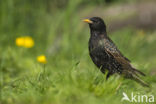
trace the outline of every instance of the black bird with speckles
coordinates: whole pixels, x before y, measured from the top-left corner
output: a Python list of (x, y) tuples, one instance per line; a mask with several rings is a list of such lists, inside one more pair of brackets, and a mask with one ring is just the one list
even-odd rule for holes
[(84, 22), (87, 22), (89, 25), (90, 29), (90, 33), (91, 35), (89, 41), (89, 53), (92, 60), (96, 66), (100, 69), (102, 73), (105, 73), (106, 70), (108, 70), (107, 78), (108, 80), (109, 76), (115, 74), (113, 73), (117, 73), (124, 76), (125, 78), (132, 79), (138, 82), (144, 86), (149, 87), (149, 85), (139, 78), (139, 75), (145, 76), (146, 75), (142, 72), (132, 67), (129, 60), (125, 57), (122, 54), (115, 45), (111, 39), (107, 36), (106, 27), (105, 23), (104, 22), (101, 18), (97, 17), (93, 17), (89, 19), (85, 19)]

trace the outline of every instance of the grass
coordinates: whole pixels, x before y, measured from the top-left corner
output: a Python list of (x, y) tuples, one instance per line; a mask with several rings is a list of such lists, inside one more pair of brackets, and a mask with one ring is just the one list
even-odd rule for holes
[[(36, 5), (38, 8), (33, 10), (30, 2), (25, 3), (18, 5), (19, 2), (10, 2), (6, 0), (6, 1), (0, 4), (3, 9), (1, 13), (1, 17), (3, 21), (0, 27), (0, 54), (0, 78), (1, 98), (0, 103), (3, 104), (50, 104), (87, 104), (98, 104), (109, 103), (113, 104), (130, 103), (128, 102), (121, 102), (123, 92), (130, 96), (131, 92), (155, 96), (156, 88), (155, 70), (156, 66), (156, 55), (154, 50), (156, 50), (155, 43), (156, 45), (156, 31), (150, 31), (138, 30), (128, 27), (112, 33), (109, 33), (112, 39), (125, 56), (129, 58), (134, 66), (148, 75), (143, 79), (149, 83), (152, 87), (151, 89), (145, 88), (133, 81), (123, 79), (116, 75), (112, 76), (107, 82), (105, 78), (107, 76), (103, 74), (95, 67), (90, 58), (88, 52), (88, 48), (89, 30), (87, 25), (81, 22), (82, 18), (87, 15), (86, 11), (89, 11), (89, 7), (83, 7), (82, 5), (83, 11), (79, 7), (82, 1), (70, 2), (64, 11), (57, 9), (56, 12), (49, 13), (46, 11), (44, 6)], [(20, 36), (24, 36), (29, 35), (35, 40), (35, 47), (28, 49), (15, 46), (15, 39)], [(47, 57), (48, 62), (45, 67), (36, 61), (36, 57), (44, 53)], [(10, 13), (6, 12), (10, 10)], [(118, 86), (122, 83), (120, 87)]]

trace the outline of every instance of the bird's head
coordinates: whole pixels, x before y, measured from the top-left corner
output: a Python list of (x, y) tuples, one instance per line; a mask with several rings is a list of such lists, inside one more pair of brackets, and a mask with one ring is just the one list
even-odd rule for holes
[(87, 23), (88, 23), (91, 30), (96, 31), (106, 31), (106, 26), (103, 20), (99, 17), (93, 17), (91, 18), (82, 20)]

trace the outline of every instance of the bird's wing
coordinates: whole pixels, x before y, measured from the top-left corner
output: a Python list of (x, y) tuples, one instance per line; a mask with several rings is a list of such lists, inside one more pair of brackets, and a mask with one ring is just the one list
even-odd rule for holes
[(130, 63), (130, 60), (123, 56), (123, 55), (117, 48), (113, 42), (113, 40), (112, 42), (109, 38), (104, 40), (105, 41), (104, 44), (105, 44), (104, 47), (108, 54), (112, 55), (117, 61), (121, 63), (128, 64)]
[(109, 39), (104, 41), (106, 42), (105, 43), (104, 47), (106, 51), (108, 54), (109, 55), (113, 56), (115, 60), (121, 64), (124, 70), (123, 69), (123, 73), (124, 73), (126, 78), (129, 78), (134, 80), (143, 85), (143, 86), (150, 87), (148, 83), (144, 82), (140, 77), (139, 79), (139, 75), (145, 76), (146, 75), (142, 72), (132, 67), (129, 60), (123, 56), (119, 50), (117, 48), (113, 42)]

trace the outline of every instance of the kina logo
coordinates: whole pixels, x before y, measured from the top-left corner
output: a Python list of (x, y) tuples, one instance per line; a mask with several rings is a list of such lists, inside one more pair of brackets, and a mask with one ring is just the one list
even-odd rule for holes
[(154, 102), (154, 95), (141, 95), (140, 93), (134, 94), (132, 91), (131, 96), (132, 97), (128, 97), (128, 95), (124, 92), (123, 91), (123, 96), (121, 100), (122, 101), (136, 102), (144, 102), (149, 103)]

